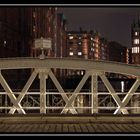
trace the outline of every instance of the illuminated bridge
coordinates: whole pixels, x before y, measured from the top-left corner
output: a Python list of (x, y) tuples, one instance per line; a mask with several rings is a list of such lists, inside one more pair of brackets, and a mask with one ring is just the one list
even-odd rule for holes
[[(19, 126), (16, 124), (22, 124), (23, 127), (26, 122), (31, 123), (36, 118), (34, 124), (39, 124), (40, 129), (36, 129), (42, 131), (48, 132), (50, 126), (52, 128), (51, 124), (57, 122), (56, 126), (60, 127), (59, 132), (63, 130), (66, 131), (63, 127), (66, 127), (69, 130), (66, 132), (71, 132), (71, 128), (75, 132), (105, 132), (103, 131), (112, 132), (140, 132), (139, 115), (139, 95), (138, 88), (140, 84), (140, 65), (131, 65), (113, 62), (102, 61), (86, 60), (77, 59), (61, 58), (47, 58), (43, 59), (35, 58), (8, 58), (6, 59), (0, 59), (0, 67), (1, 71), (0, 76), (0, 82), (3, 89), (0, 93), (1, 100), (0, 107), (1, 112), (0, 127), (0, 132), (8, 132), (10, 131), (17, 132)], [(81, 70), (86, 71), (76, 88), (72, 91), (67, 91), (63, 88), (53, 72), (53, 69)], [(30, 69), (31, 74), (22, 89), (18, 92), (13, 90), (8, 83), (2, 73), (9, 70), (16, 70), (16, 69), (20, 70), (25, 69)], [(111, 83), (107, 77), (107, 73), (115, 73), (123, 75), (127, 77), (133, 77), (135, 81), (130, 89), (126, 92), (117, 92), (111, 84)], [(53, 91), (49, 91), (46, 86), (47, 78), (50, 78), (55, 86), (57, 90)], [(38, 91), (29, 91), (30, 87), (35, 80), (35, 79), (39, 79), (39, 87)], [(107, 90), (107, 92), (99, 92), (98, 87), (99, 77)], [(90, 77), (90, 83), (89, 91), (83, 91), (82, 88)], [(109, 116), (102, 116), (101, 113), (109, 114)], [(50, 129), (50, 132), (58, 132), (54, 127), (54, 131)], [(73, 129), (67, 124), (73, 124), (74, 122)], [(107, 98), (109, 104), (105, 104), (104, 102)], [(8, 98), (5, 105), (4, 98)], [(103, 124), (101, 130), (99, 124)], [(22, 128), (21, 132), (27, 130)], [(50, 125), (43, 125), (49, 122)], [(115, 121), (115, 126), (108, 127), (114, 124)], [(97, 126), (93, 126), (98, 122)], [(15, 125), (16, 129), (12, 129)], [(61, 120), (61, 126), (59, 120)], [(35, 128), (33, 132), (36, 132)], [(65, 121), (67, 125), (65, 126)], [(117, 122), (120, 124), (116, 124)], [(31, 116), (27, 115), (30, 114)]]

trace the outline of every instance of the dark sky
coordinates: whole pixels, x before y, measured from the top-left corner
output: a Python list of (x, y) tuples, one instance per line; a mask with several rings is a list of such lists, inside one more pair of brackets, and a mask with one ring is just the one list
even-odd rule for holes
[(63, 12), (67, 20), (68, 24), (68, 30), (79, 30), (79, 27), (81, 27), (86, 30), (95, 29), (99, 31), (101, 35), (110, 41), (116, 41), (127, 47), (131, 47), (131, 24), (136, 17), (140, 14), (140, 7), (121, 7), (119, 8), (113, 7), (72, 7), (74, 8), (69, 7), (64, 7), (66, 8), (59, 8), (59, 12)]

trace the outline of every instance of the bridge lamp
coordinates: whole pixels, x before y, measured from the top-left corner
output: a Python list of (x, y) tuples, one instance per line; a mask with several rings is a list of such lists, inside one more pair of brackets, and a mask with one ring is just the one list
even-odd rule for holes
[(124, 92), (124, 81), (121, 81), (121, 92)]
[(40, 50), (41, 50), (41, 53), (39, 57), (41, 59), (45, 59), (45, 55), (44, 50), (52, 49), (51, 48), (52, 45), (51, 38), (46, 38), (48, 39), (41, 37), (41, 38), (35, 39), (35, 49)]

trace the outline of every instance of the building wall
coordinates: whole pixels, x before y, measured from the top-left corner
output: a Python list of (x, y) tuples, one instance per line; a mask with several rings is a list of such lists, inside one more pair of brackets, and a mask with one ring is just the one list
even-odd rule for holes
[(109, 50), (109, 61), (114, 61), (118, 62), (127, 63), (128, 59), (128, 48), (124, 46), (123, 46), (120, 44), (116, 42), (109, 42), (108, 46)]
[(99, 42), (100, 42), (99, 46), (100, 48), (99, 59), (102, 60), (109, 60), (109, 48), (108, 44), (109, 42), (104, 38), (100, 38)]
[(56, 54), (58, 54), (55, 56), (60, 57), (61, 57), (61, 58), (66, 56), (66, 29), (67, 31), (66, 24), (66, 20), (63, 14), (62, 13), (58, 13), (57, 16), (57, 50)]
[(138, 18), (136, 18), (133, 22), (131, 28), (131, 35), (132, 41), (131, 39), (132, 43), (132, 63), (135, 64), (140, 64), (140, 19)]
[[(29, 28), (25, 28), (25, 21), (28, 23), (26, 19), (27, 15), (26, 16), (27, 12), (25, 12), (23, 8), (11, 7), (10, 8), (4, 7), (0, 7), (0, 33), (1, 31), (0, 38), (0, 58), (13, 57), (20, 57), (29, 56), (26, 54), (29, 54), (29, 45), (28, 47), (25, 41), (28, 37), (27, 30), (24, 30)], [(17, 83), (15, 84), (15, 80), (17, 80), (22, 81), (23, 77), (27, 77), (24, 75), (21, 80), (21, 71), (17, 70), (5, 70), (1, 72), (7, 81), (9, 83), (13, 86), (14, 85), (17, 85)], [(18, 87), (19, 86), (15, 87), (18, 88)], [(25, 75), (25, 72), (24, 73)]]
[(56, 30), (57, 23), (55, 22), (57, 22), (55, 18), (57, 18), (56, 16), (57, 8), (43, 7), (45, 8), (40, 7), (42, 8), (32, 8), (31, 15), (32, 13), (32, 25), (31, 27), (32, 31), (31, 32), (33, 40), (32, 38), (32, 40), (31, 51), (32, 49), (31, 54), (31, 56), (36, 57), (40, 54), (40, 51), (39, 50), (35, 50), (34, 45), (34, 41), (35, 39), (43, 37), (44, 38), (51, 38), (52, 42), (52, 48), (49, 50), (45, 51), (45, 54), (48, 56), (54, 56), (56, 49), (57, 44), (55, 44), (56, 39), (56, 35), (57, 29)]
[[(18, 46), (20, 41), (21, 41), (19, 29), (19, 22), (17, 17), (19, 17), (19, 11), (18, 13), (19, 9), (17, 8), (12, 8), (14, 9), (8, 8), (2, 8), (1, 6), (0, 11), (0, 57), (15, 57), (19, 56), (19, 51), (18, 53), (19, 49)], [(10, 16), (9, 14), (10, 12)], [(12, 13), (12, 17), (11, 15)]]
[[(56, 48), (55, 55), (54, 57), (58, 57), (61, 58), (66, 57), (66, 36), (67, 26), (67, 22), (65, 17), (63, 13), (58, 13), (57, 16), (57, 32), (56, 30), (57, 35), (56, 44), (57, 44)], [(64, 76), (65, 76), (66, 70), (58, 69), (54, 69), (54, 72), (57, 77), (60, 77), (58, 78), (62, 80), (60, 81), (64, 81), (63, 75)]]

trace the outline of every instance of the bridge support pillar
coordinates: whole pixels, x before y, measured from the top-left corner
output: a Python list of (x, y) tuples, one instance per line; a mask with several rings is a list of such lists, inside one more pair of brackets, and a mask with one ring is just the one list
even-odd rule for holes
[(91, 107), (92, 105), (91, 113), (93, 114), (94, 113), (98, 113), (98, 107), (97, 109), (98, 105), (98, 93), (97, 95), (98, 91), (98, 76), (95, 72), (95, 75), (94, 72), (91, 76), (91, 93), (92, 91), (91, 100)]
[(42, 114), (46, 114), (46, 80), (48, 77), (48, 73), (47, 72), (42, 70), (42, 71), (39, 72), (40, 84), (40, 113)]

